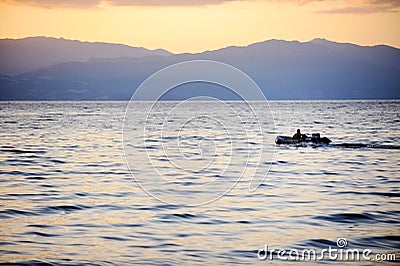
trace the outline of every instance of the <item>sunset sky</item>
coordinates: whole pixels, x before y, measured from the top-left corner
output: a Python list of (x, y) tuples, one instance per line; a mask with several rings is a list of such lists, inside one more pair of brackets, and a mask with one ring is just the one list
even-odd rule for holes
[(60, 37), (85, 41), (95, 41), (120, 43), (152, 49), (163, 48), (176, 53), (211, 50), (233, 45), (241, 46), (269, 39), (277, 39), (307, 41), (318, 37), (340, 42), (348, 42), (365, 45), (385, 44), (400, 48), (400, 0), (385, 1), (371, 0), (340, 0), (336, 1), (296, 0), (283, 1), (275, 0), (239, 0), (235, 1), (221, 0), (174, 0), (170, 1), (160, 0), (75, 0), (71, 1), (57, 0), (2, 0), (0, 4), (0, 38), (20, 38), (32, 36), (41, 36)]

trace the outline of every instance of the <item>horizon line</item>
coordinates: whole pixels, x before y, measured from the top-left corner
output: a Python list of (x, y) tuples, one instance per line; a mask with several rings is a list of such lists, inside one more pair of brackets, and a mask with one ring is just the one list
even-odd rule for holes
[(390, 47), (396, 49), (400, 49), (400, 47), (395, 47), (397, 46), (381, 43), (370, 45), (365, 45), (357, 43), (353, 43), (344, 41), (337, 41), (328, 39), (321, 37), (316, 37), (307, 41), (292, 40), (273, 38), (249, 43), (245, 45), (234, 45), (234, 44), (221, 47), (214, 49), (208, 49), (197, 52), (182, 52), (178, 53), (169, 51), (165, 48), (159, 47), (154, 49), (141, 46), (135, 46), (125, 43), (116, 42), (100, 41), (93, 41), (74, 39), (70, 39), (63, 37), (59, 37), (40, 35), (34, 36), (29, 36), (18, 38), (7, 37), (5, 38), (1, 38), (0, 41), (5, 40), (15, 40), (15, 41), (33, 38), (44, 38), (60, 40), (71, 41), (75, 41), (83, 43), (100, 44), (120, 45), (125, 46), (132, 48), (140, 48), (152, 51), (162, 50), (175, 55), (188, 54), (201, 54), (201, 53), (217, 51), (228, 48), (244, 48), (248, 47), (252, 45), (258, 44), (270, 41), (275, 41), (294, 42), (302, 44), (306, 44), (315, 41), (320, 40), (333, 43), (346, 45), (353, 45), (361, 47), (371, 47), (385, 46)]
[[(339, 99), (276, 99), (254, 100), (226, 99), (218, 99), (219, 101), (226, 102), (266, 102), (289, 101), (296, 101), (300, 102), (311, 101), (400, 101), (400, 98), (363, 98), (365, 99), (360, 98), (358, 99), (352, 98), (346, 99), (343, 98)], [(154, 102), (154, 100), (134, 100), (134, 101), (126, 99), (127, 100), (121, 99), (41, 99), (32, 99), (26, 100), (20, 99), (8, 100), (0, 99), (0, 102), (4, 103), (5, 102), (132, 102)], [(173, 102), (182, 101), (182, 99), (170, 99), (166, 100), (159, 100), (156, 102)], [(203, 100), (192, 100), (189, 102), (213, 102), (215, 101)]]

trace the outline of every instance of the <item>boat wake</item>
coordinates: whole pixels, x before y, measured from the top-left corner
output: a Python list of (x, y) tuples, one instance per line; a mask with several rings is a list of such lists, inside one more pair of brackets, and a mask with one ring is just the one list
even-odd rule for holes
[(400, 145), (387, 145), (375, 144), (355, 143), (342, 143), (332, 144), (318, 143), (314, 143), (300, 142), (302, 143), (284, 144), (277, 144), (277, 146), (286, 145), (284, 146), (299, 147), (315, 147), (313, 148), (322, 147), (326, 147), (343, 148), (356, 149), (360, 148), (373, 149), (389, 149), (400, 150)]
[(381, 149), (400, 149), (400, 145), (389, 145), (373, 144), (355, 143), (342, 143), (338, 144), (331, 144), (327, 146), (350, 148), (364, 148)]

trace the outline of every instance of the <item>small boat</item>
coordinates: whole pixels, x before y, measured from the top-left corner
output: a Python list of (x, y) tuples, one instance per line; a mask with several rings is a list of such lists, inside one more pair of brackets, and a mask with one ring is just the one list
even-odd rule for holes
[(277, 144), (292, 144), (307, 143), (324, 144), (328, 144), (332, 141), (326, 137), (323, 137), (321, 138), (319, 133), (315, 133), (310, 137), (304, 135), (304, 137), (300, 139), (295, 139), (291, 137), (285, 136), (278, 136), (276, 137), (275, 142)]
[(286, 136), (276, 136), (275, 143), (279, 145), (283, 144), (299, 146), (325, 146), (343, 148), (364, 148), (385, 149), (393, 149), (400, 150), (400, 145), (392, 145), (378, 144), (372, 143), (374, 144), (358, 143), (339, 143), (329, 144), (333, 141), (326, 137), (321, 138), (319, 133), (315, 133), (310, 137), (303, 134), (301, 139), (296, 139), (292, 137)]

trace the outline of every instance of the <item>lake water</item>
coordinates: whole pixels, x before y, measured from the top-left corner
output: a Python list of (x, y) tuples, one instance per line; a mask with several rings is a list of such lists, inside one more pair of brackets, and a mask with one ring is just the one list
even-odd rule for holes
[[(275, 135), (293, 135), (298, 127), (305, 133), (319, 132), (336, 143), (346, 142), (372, 144), (400, 145), (400, 101), (273, 101), (269, 103), (253, 101), (251, 110), (245, 103), (231, 102), (227, 104), (203, 101), (184, 104), (175, 112), (176, 102), (159, 102), (147, 121), (146, 102), (130, 104), (130, 114), (123, 120), (128, 102), (0, 102), (1, 139), (0, 160), (0, 261), (10, 263), (94, 264), (165, 265), (268, 264), (269, 260), (259, 260), (258, 251), (268, 245), (268, 249), (312, 249), (337, 248), (337, 238), (346, 238), (347, 246), (342, 248), (370, 249), (373, 255), (381, 253), (394, 254), (400, 260), (400, 149), (350, 148), (323, 146), (274, 146)], [(255, 124), (252, 110), (259, 115)], [(285, 262), (275, 258), (277, 264)], [(363, 264), (374, 264), (364, 260)], [(254, 186), (249, 190), (251, 180)]]

